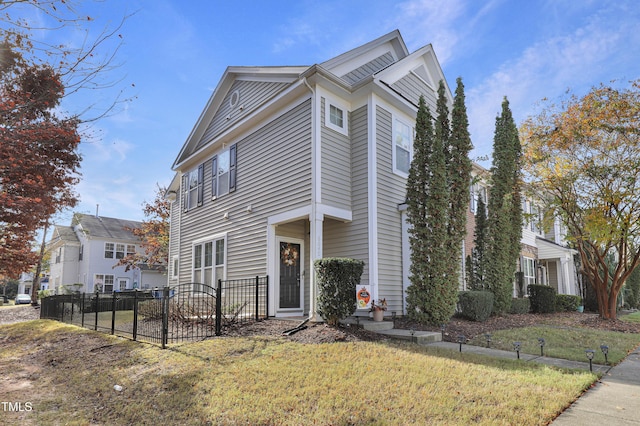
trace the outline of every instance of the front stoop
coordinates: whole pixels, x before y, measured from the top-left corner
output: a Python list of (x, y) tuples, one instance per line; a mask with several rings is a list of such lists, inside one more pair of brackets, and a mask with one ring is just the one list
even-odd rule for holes
[(357, 321), (352, 317), (340, 322), (350, 326), (357, 326), (361, 327), (365, 330), (381, 334), (393, 339), (412, 341), (422, 345), (441, 341), (442, 339), (441, 333), (437, 332), (421, 331), (414, 331), (412, 335), (410, 330), (398, 329), (394, 329), (394, 322), (391, 320), (386, 320), (377, 322), (367, 319), (361, 319)]

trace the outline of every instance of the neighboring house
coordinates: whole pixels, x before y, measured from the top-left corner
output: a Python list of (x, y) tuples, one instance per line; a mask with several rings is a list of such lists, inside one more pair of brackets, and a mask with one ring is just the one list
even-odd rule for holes
[[(409, 248), (403, 209), (407, 176), (412, 155), (412, 142), (419, 95), (423, 95), (431, 110), (435, 111), (438, 82), (445, 79), (431, 44), (410, 54), (399, 32), (395, 31), (322, 63), (310, 66), (256, 67), (228, 67), (172, 166), (176, 174), (168, 190), (172, 203), (171, 216), (169, 285), (197, 282), (215, 285), (217, 279), (235, 279), (268, 275), (270, 284), (269, 313), (276, 316), (315, 316), (317, 288), (312, 264), (321, 257), (350, 257), (365, 261), (362, 284), (369, 285), (374, 299), (387, 298), (389, 315), (405, 313)], [(447, 86), (446, 93), (451, 109), (452, 94)]]
[(138, 228), (141, 222), (84, 214), (75, 213), (70, 226), (55, 225), (51, 239), (46, 246), (50, 254), (49, 289), (59, 294), (71, 291), (112, 293), (110, 292), (139, 288), (143, 289), (166, 286), (167, 280), (162, 269), (151, 269), (147, 267), (135, 268), (126, 271), (124, 266), (115, 266), (122, 257), (140, 250), (138, 238), (124, 228)]
[[(566, 239), (566, 230), (559, 219), (555, 219), (552, 226), (547, 229), (543, 227), (543, 216), (544, 210), (541, 202), (523, 194), (522, 201), (523, 219), (523, 226), (521, 242), (521, 253), (516, 270), (523, 273), (524, 293), (528, 284), (540, 284), (553, 286), (559, 294), (579, 295), (576, 268), (574, 260), (577, 251), (568, 247)], [(464, 242), (464, 262), (471, 253), (473, 246), (475, 224), (475, 217), (478, 197), (481, 197), (486, 206), (488, 202), (489, 188), (488, 189), (489, 171), (474, 163), (472, 172), (473, 178), (470, 193), (470, 202), (467, 217), (467, 235)], [(514, 285), (513, 296), (518, 297), (517, 285)]]
[(31, 294), (32, 284), (33, 286), (33, 280), (34, 274), (30, 272), (24, 272), (20, 274), (18, 282), (18, 294)]

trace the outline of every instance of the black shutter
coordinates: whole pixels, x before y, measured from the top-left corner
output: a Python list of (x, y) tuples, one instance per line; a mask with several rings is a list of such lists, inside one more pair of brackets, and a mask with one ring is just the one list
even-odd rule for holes
[(189, 174), (187, 173), (182, 176), (182, 203), (183, 211), (188, 211), (188, 198), (189, 186), (188, 188), (189, 182)]
[(236, 187), (236, 144), (233, 144), (230, 148), (230, 159), (229, 182), (229, 192), (235, 191)]
[(211, 187), (212, 199), (215, 199), (217, 196), (217, 177), (218, 173), (217, 166), (217, 156), (212, 157), (212, 185)]
[(198, 166), (198, 179), (197, 200), (197, 206), (201, 206), (203, 202), (203, 193), (204, 173), (204, 163)]

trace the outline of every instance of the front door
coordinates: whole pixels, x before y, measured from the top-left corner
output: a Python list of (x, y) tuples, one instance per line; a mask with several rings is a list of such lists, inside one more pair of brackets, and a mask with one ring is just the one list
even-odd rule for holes
[(279, 243), (279, 307), (282, 309), (301, 309), (301, 288), (302, 284), (301, 275), (301, 244), (281, 240)]

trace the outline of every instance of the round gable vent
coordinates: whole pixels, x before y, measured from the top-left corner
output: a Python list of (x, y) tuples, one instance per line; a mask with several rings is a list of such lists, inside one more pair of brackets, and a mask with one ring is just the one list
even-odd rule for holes
[(238, 90), (236, 90), (231, 94), (230, 101), (230, 106), (232, 109), (236, 107), (239, 103), (240, 99), (240, 94)]

